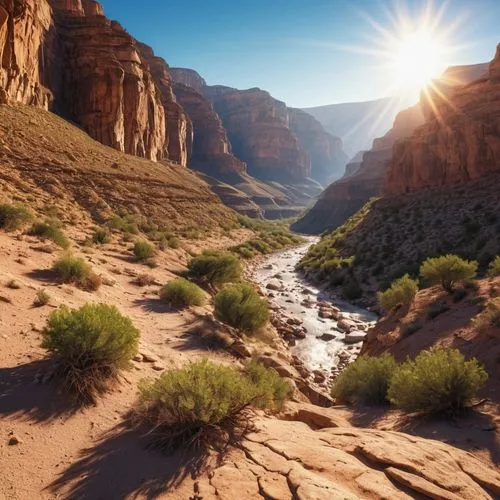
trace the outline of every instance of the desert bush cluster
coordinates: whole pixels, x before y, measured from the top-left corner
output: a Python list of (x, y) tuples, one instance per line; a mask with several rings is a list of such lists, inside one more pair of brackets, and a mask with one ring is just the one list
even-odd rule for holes
[(101, 286), (102, 280), (96, 273), (94, 273), (90, 265), (82, 258), (74, 256), (68, 253), (58, 259), (53, 266), (53, 270), (57, 275), (61, 282), (70, 284), (74, 284), (80, 288), (87, 291), (95, 291)]
[(205, 251), (200, 255), (193, 258), (190, 263), (188, 269), (188, 276), (202, 285), (212, 288), (216, 288), (227, 283), (234, 283), (240, 281), (242, 274), (242, 266), (237, 256), (229, 252), (217, 251)]
[(22, 228), (30, 222), (33, 218), (32, 213), (26, 208), (22, 206), (10, 204), (0, 204), (0, 228), (7, 232), (15, 231)]
[(43, 240), (50, 240), (63, 249), (67, 249), (69, 246), (69, 241), (62, 230), (58, 225), (57, 221), (51, 220), (40, 222), (35, 222), (29, 230), (28, 233), (30, 235), (35, 236)]
[(218, 365), (205, 359), (188, 365), (182, 368), (167, 371), (155, 380), (144, 380), (140, 386), (140, 397), (135, 413), (136, 420), (139, 424), (155, 430), (154, 438), (157, 445), (171, 450), (181, 447), (212, 447), (235, 438), (237, 434), (250, 430), (249, 412), (254, 408), (273, 409), (281, 408), (290, 393), (290, 387), (275, 371), (253, 363), (248, 365), (242, 370), (232, 367)]
[(414, 359), (398, 364), (391, 355), (385, 354), (379, 357), (370, 357), (362, 356), (344, 370), (336, 380), (332, 388), (332, 396), (353, 404), (381, 404), (390, 403), (408, 412), (420, 412), (432, 414), (448, 414), (455, 415), (464, 410), (488, 378), (483, 366), (474, 358), (467, 361), (457, 349), (447, 349), (441, 347), (422, 352)]

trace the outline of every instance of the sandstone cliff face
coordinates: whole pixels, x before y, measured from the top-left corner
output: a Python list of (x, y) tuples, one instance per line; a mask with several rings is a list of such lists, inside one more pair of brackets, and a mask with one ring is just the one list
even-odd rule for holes
[(399, 113), (395, 119), (393, 127), (384, 137), (374, 140), (373, 147), (370, 151), (363, 152), (362, 162), (353, 164), (348, 175), (330, 185), (324, 192), (314, 207), (300, 220), (294, 226), (295, 230), (312, 233), (320, 233), (328, 229), (332, 229), (341, 225), (351, 216), (355, 213), (371, 198), (380, 194), (386, 174), (387, 164), (392, 155), (392, 148), (396, 141), (411, 134), (413, 130), (423, 122), (423, 115), (418, 105)]
[(257, 88), (242, 91), (222, 86), (205, 87), (205, 93), (211, 100), (227, 131), (236, 156), (247, 163), (249, 174), (263, 180), (283, 182), (294, 182), (310, 177), (311, 173), (311, 162), (306, 152), (301, 149), (297, 138), (290, 129), (287, 108), (285, 104), (272, 98), (269, 93)]
[(174, 99), (168, 74), (168, 66), (149, 49), (137, 43), (120, 25), (105, 18), (100, 4), (92, 0), (0, 0), (0, 97), (4, 102), (8, 99), (53, 110), (80, 125), (93, 138), (120, 151), (154, 160), (171, 159), (185, 166), (190, 148), (191, 132), (189, 119)]
[(51, 92), (44, 86), (43, 75), (40, 70), (43, 65), (43, 45), (52, 23), (52, 14), (49, 4), (44, 0), (26, 0), (22, 1), (0, 0), (0, 101), (10, 99), (26, 104), (35, 105), (48, 109), (52, 99)]
[(219, 117), (208, 100), (194, 88), (180, 83), (175, 83), (174, 90), (176, 97), (191, 118), (195, 132), (192, 153), (190, 160), (190, 167), (220, 179), (224, 179), (232, 174), (239, 174), (246, 171), (246, 165), (232, 154), (232, 149), (226, 132)]
[(342, 141), (338, 138), (326, 132), (321, 124), (311, 115), (299, 109), (292, 108), (288, 108), (289, 126), (298, 139), (300, 147), (308, 153), (311, 160), (311, 177), (325, 186), (331, 182), (341, 177), (348, 158), (342, 148)]
[(394, 154), (388, 172), (385, 188), (386, 194), (396, 194), (424, 188), (443, 186), (472, 180), (489, 173), (500, 171), (500, 45), (490, 66), (488, 75), (467, 85), (456, 87), (437, 83), (437, 90), (422, 95), (422, 105), (426, 120), (425, 124), (416, 130), (410, 138), (397, 144), (394, 149)]

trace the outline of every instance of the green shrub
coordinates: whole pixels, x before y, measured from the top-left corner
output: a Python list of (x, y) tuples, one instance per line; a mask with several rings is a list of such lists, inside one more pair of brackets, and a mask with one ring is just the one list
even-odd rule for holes
[(202, 289), (195, 284), (184, 278), (178, 278), (168, 283), (161, 289), (160, 294), (161, 300), (178, 309), (186, 308), (190, 306), (202, 306), (205, 300), (205, 295)]
[(420, 274), (425, 281), (432, 285), (440, 284), (447, 293), (452, 293), (456, 282), (476, 278), (478, 263), (475, 261), (467, 261), (455, 255), (448, 254), (440, 257), (427, 259), (422, 265), (420, 269)]
[(418, 287), (417, 282), (410, 278), (408, 274), (405, 275), (392, 283), (390, 288), (385, 291), (378, 294), (378, 300), (381, 307), (387, 311), (390, 311), (399, 306), (406, 306), (412, 303), (418, 291)]
[(69, 247), (69, 242), (61, 229), (51, 222), (35, 222), (27, 234), (43, 239), (48, 239), (52, 241), (61, 248), (66, 249)]
[(46, 305), (50, 302), (51, 298), (49, 294), (45, 291), (40, 289), (37, 293), (33, 302), (33, 307), (37, 307), (36, 308), (45, 306)]
[(139, 232), (138, 225), (135, 217), (131, 215), (126, 215), (122, 217), (120, 216), (115, 216), (107, 222), (107, 226), (112, 229), (123, 232), (129, 234), (138, 234)]
[(142, 262), (146, 261), (151, 258), (155, 255), (155, 247), (146, 241), (142, 240), (136, 242), (133, 248), (133, 252), (137, 260)]
[[(274, 375), (252, 367), (248, 376), (233, 367), (217, 365), (205, 359), (188, 365), (180, 369), (174, 369), (164, 372), (158, 379), (142, 381), (139, 386), (140, 395), (136, 411), (136, 419), (139, 424), (150, 426), (155, 430), (156, 444), (167, 449), (183, 448), (195, 446), (210, 447), (218, 447), (222, 441), (226, 442), (237, 435), (251, 429), (248, 422), (251, 408), (270, 408), (281, 407), (288, 393), (284, 388), (277, 384)], [(274, 385), (274, 390), (264, 385), (263, 380), (271, 380)]]
[(489, 267), (489, 276), (494, 277), (500, 276), (500, 255), (498, 256), (497, 256), (490, 262)]
[(92, 236), (92, 242), (97, 245), (106, 244), (111, 242), (111, 235), (107, 229), (97, 228), (99, 229), (96, 229)]
[(116, 307), (103, 304), (87, 304), (76, 311), (63, 306), (51, 314), (42, 333), (43, 341), (41, 345), (56, 357), (59, 365), (59, 372), (64, 378), (65, 387), (84, 402), (94, 401), (96, 395), (104, 392), (109, 386), (109, 382), (116, 379), (119, 370), (127, 368), (132, 357), (138, 352), (139, 332), (133, 325), (130, 319), (121, 315)]
[(484, 308), (474, 321), (474, 324), (478, 330), (487, 330), (490, 328), (500, 328), (500, 298), (497, 297), (490, 301)]
[(225, 252), (215, 251), (205, 251), (200, 255), (192, 259), (189, 265), (188, 274), (194, 279), (204, 284), (217, 287), (226, 283), (241, 281), (242, 269), (239, 259), (233, 254)]
[(389, 390), (389, 398), (391, 402), (409, 412), (419, 411), (427, 413), (448, 413), (455, 414), (464, 409), (487, 379), (487, 374), (476, 358), (466, 361), (463, 355), (457, 349), (438, 348), (428, 351), (423, 351), (413, 360), (408, 360), (397, 368), (392, 379)]
[(227, 287), (217, 294), (215, 298), (215, 313), (217, 318), (226, 323), (234, 327), (244, 331), (255, 332), (265, 325), (269, 317), (269, 310), (267, 302), (259, 296), (252, 286), (247, 284), (235, 284)]
[(101, 286), (101, 279), (92, 270), (91, 266), (83, 259), (67, 253), (56, 261), (53, 266), (53, 270), (58, 276), (63, 283), (72, 283), (85, 290), (90, 291), (95, 291)]
[(20, 229), (25, 225), (31, 221), (33, 217), (30, 211), (24, 207), (20, 206), (13, 205), (7, 204), (2, 204), (0, 207), (0, 228), (8, 232), (14, 231)]
[(392, 355), (386, 353), (379, 357), (375, 357), (361, 356), (353, 363), (347, 366), (337, 378), (332, 388), (332, 396), (352, 404), (379, 405), (388, 403), (387, 393), (392, 376), (398, 365)]

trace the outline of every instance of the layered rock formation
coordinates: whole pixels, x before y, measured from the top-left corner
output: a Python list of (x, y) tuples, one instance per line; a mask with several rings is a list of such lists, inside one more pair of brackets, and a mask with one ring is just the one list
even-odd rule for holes
[(164, 61), (154, 57), (152, 50), (138, 44), (120, 25), (105, 18), (100, 4), (91, 0), (30, 0), (16, 1), (2, 0), (0, 4), (0, 87), (3, 91), (3, 98), (51, 109), (80, 125), (95, 139), (120, 151), (154, 160), (171, 159), (186, 166), (191, 132), (188, 118), (175, 101), (168, 76), (168, 68)]
[(422, 106), (425, 116), (425, 124), (417, 129), (411, 137), (395, 146), (386, 181), (385, 192), (391, 195), (426, 188), (442, 186), (473, 180), (486, 174), (500, 171), (500, 46), (486, 76), (467, 85), (453, 86), (436, 81), (428, 92), (422, 95)]
[(48, 109), (52, 99), (51, 93), (44, 83), (45, 78), (40, 69), (43, 65), (44, 59), (44, 43), (52, 24), (52, 14), (49, 4), (44, 0), (37, 1), (33, 0), (18, 1), (6, 0), (0, 0), (0, 102), (10, 99), (26, 104), (35, 105)]
[(341, 177), (348, 158), (343, 149), (342, 141), (338, 138), (326, 132), (321, 124), (311, 115), (299, 109), (293, 108), (288, 108), (289, 126), (298, 139), (300, 147), (308, 153), (311, 160), (311, 177), (325, 186)]
[(287, 107), (285, 103), (275, 100), (269, 93), (257, 88), (242, 91), (222, 86), (206, 87), (205, 93), (211, 100), (227, 131), (236, 156), (247, 163), (249, 174), (263, 180), (290, 183), (311, 177), (311, 162), (306, 152), (301, 149), (297, 138), (289, 128)]
[(310, 233), (320, 233), (328, 229), (332, 229), (341, 225), (351, 216), (359, 210), (370, 198), (378, 196), (381, 192), (386, 173), (387, 164), (392, 154), (392, 148), (398, 139), (408, 136), (418, 126), (424, 121), (420, 107), (418, 105), (399, 113), (395, 119), (393, 127), (384, 137), (374, 140), (373, 147), (370, 151), (364, 152), (362, 160), (359, 164), (354, 163), (351, 168), (351, 173), (329, 186), (324, 192), (314, 207), (300, 220), (294, 226), (295, 230)]

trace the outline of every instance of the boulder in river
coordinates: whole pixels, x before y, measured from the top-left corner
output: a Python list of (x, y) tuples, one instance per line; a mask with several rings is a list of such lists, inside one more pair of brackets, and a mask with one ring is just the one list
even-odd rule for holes
[(350, 332), (345, 335), (344, 342), (348, 344), (355, 344), (361, 342), (365, 339), (367, 333), (359, 330), (355, 330)]
[(283, 283), (277, 280), (271, 280), (271, 281), (267, 283), (266, 287), (268, 290), (277, 291), (281, 291), (283, 288)]

